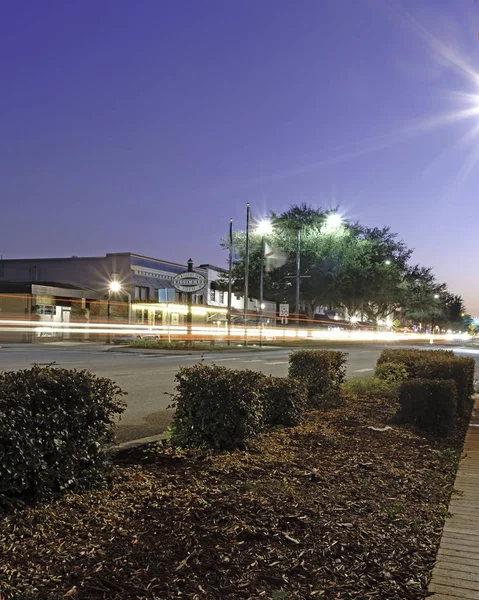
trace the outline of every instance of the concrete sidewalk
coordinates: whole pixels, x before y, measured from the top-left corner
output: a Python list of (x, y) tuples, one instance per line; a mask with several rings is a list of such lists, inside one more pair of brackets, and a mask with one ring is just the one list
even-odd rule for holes
[(479, 600), (479, 399), (476, 399), (475, 407), (464, 445), (463, 458), (460, 463), (449, 508), (452, 517), (446, 519), (438, 553), (437, 560), (428, 590), (432, 594), (431, 599), (438, 600)]

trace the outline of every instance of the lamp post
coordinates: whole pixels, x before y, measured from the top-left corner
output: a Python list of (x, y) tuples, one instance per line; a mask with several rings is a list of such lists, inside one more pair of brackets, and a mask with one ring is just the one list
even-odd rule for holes
[(228, 281), (228, 296), (227, 315), (228, 337), (227, 344), (231, 346), (231, 321), (232, 299), (232, 277), (233, 255), (233, 220), (234, 219), (230, 218), (229, 231), (229, 258)]
[[(107, 310), (108, 326), (110, 326), (111, 318), (111, 297), (112, 293), (115, 294), (120, 292), (124, 294), (128, 297), (128, 324), (132, 323), (131, 322), (131, 294), (123, 288), (121, 284), (117, 279), (113, 279), (109, 284), (108, 289), (108, 303)], [(111, 343), (111, 335), (109, 327), (108, 339), (108, 343)]]
[(297, 231), (297, 239), (296, 262), (296, 288), (295, 307), (295, 311), (297, 319), (296, 323), (298, 327), (300, 324), (299, 311), (300, 313), (300, 281), (301, 277), (300, 274), (301, 260), (300, 256), (301, 248), (301, 227)]
[[(187, 326), (187, 341), (188, 345), (191, 341), (192, 335), (192, 292), (187, 292), (187, 306), (188, 304), (187, 313), (187, 320), (186, 318)], [(189, 273), (193, 272), (193, 260), (190, 258), (187, 263), (188, 269), (187, 269)]]
[(272, 226), (271, 222), (267, 220), (262, 220), (258, 225), (256, 229), (257, 233), (261, 235), (261, 248), (260, 271), (260, 296), (259, 300), (260, 304), (259, 318), (260, 332), (260, 347), (262, 344), (262, 332), (263, 322), (264, 300), (264, 262), (266, 250), (266, 235), (271, 234), (272, 230)]

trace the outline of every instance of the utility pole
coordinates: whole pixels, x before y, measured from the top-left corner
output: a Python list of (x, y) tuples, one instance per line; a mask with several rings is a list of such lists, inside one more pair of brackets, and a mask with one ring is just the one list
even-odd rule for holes
[(233, 251), (233, 220), (234, 219), (230, 218), (229, 231), (229, 265), (228, 288), (228, 304), (227, 311), (228, 339), (227, 344), (230, 345), (231, 343), (231, 321), (232, 299), (232, 273)]
[(247, 322), (248, 302), (249, 266), (249, 238), (250, 216), (250, 204), (247, 202), (246, 232), (246, 241), (245, 264), (245, 271), (244, 294), (244, 316), (245, 338), (245, 345), (247, 345)]
[(264, 269), (265, 247), (265, 235), (263, 232), (262, 236), (261, 251), (260, 276), (260, 309), (259, 313), (260, 317), (259, 319), (260, 335), (259, 342), (260, 348), (262, 345), (263, 329), (263, 309), (264, 287)]
[[(187, 324), (187, 342), (189, 345), (192, 341), (192, 292), (187, 292), (187, 320), (186, 318)], [(193, 260), (190, 258), (187, 263), (188, 267), (188, 271), (189, 273), (193, 272)]]
[(296, 304), (295, 308), (296, 316), (296, 322), (299, 327), (300, 324), (299, 314), (300, 312), (300, 271), (301, 263), (300, 265), (301, 235), (301, 230), (302, 229), (298, 228), (297, 233), (297, 241), (296, 264)]

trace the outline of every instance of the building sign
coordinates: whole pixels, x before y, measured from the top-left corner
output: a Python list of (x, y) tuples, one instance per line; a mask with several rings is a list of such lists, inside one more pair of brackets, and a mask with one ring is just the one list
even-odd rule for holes
[(179, 325), (179, 313), (171, 313), (171, 325), (176, 326), (174, 325)]
[(196, 292), (202, 290), (207, 284), (207, 279), (202, 275), (198, 273), (194, 272), (185, 272), (177, 275), (173, 280), (173, 285), (178, 291), (185, 292)]

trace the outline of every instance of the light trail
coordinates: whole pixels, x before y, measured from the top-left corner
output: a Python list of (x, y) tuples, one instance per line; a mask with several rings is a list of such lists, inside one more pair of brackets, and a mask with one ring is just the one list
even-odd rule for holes
[(10, 319), (2, 319), (0, 323), (0, 333), (30, 334), (38, 339), (51, 338), (67, 339), (70, 335), (79, 334), (85, 340), (90, 334), (94, 337), (102, 336), (137, 337), (156, 337), (165, 342), (169, 338), (175, 341), (182, 340), (203, 340), (207, 341), (219, 339), (241, 341), (282, 341), (286, 342), (297, 341), (356, 341), (360, 342), (377, 341), (427, 341), (431, 339), (441, 341), (467, 340), (471, 336), (466, 333), (453, 334), (451, 333), (439, 334), (387, 332), (361, 329), (323, 329), (307, 327), (300, 328), (268, 327), (250, 327), (232, 326), (229, 335), (227, 326), (192, 326), (191, 337), (188, 338), (186, 326), (148, 325), (113, 323), (88, 323), (44, 322)]

